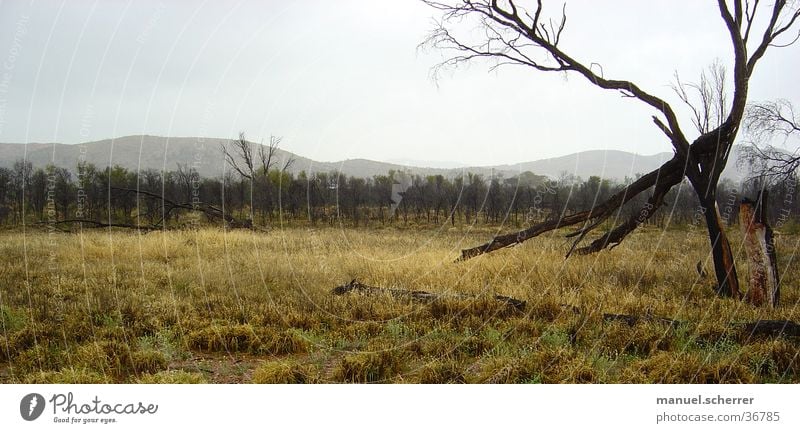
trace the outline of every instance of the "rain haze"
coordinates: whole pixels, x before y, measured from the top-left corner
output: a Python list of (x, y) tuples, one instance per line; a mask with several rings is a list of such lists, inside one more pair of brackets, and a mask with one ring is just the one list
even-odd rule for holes
[[(490, 71), (492, 63), (478, 61), (432, 78), (431, 69), (447, 54), (418, 47), (433, 27), (438, 12), (419, 1), (368, 2), (338, 1), (150, 2), (92, 1), (2, 1), (0, 7), (0, 52), (3, 74), (0, 89), (0, 142), (49, 142), (76, 143), (137, 134), (231, 138), (244, 130), (255, 142), (275, 135), (283, 137), (282, 148), (321, 161), (363, 158), (386, 161), (433, 161), (437, 164), (493, 165), (547, 158), (590, 149), (618, 149), (646, 155), (671, 151), (671, 146), (649, 119), (655, 112), (640, 102), (595, 87), (577, 75), (544, 73), (512, 66)], [(717, 59), (730, 66), (731, 46), (715, 2), (633, 1), (609, 2), (569, 1), (563, 46), (585, 63), (601, 64), (604, 77), (632, 80), (646, 90), (680, 106), (670, 86), (677, 72), (684, 81), (696, 81), (703, 69)], [(800, 45), (770, 50), (750, 83), (750, 101), (780, 98), (800, 101), (795, 71), (800, 70)], [(688, 111), (679, 112), (690, 136)], [(559, 13), (560, 3), (548, 6), (555, 17)]]
[[(237, 432), (256, 424), (288, 432), (309, 426), (320, 431), (512, 431), (531, 428), (530, 407), (544, 430), (587, 431), (605, 425), (624, 431), (678, 428), (760, 422), (759, 427), (800, 432), (794, 392), (736, 384), (782, 384), (800, 390), (800, 90), (800, 0), (237, 0), (0, 0), (0, 385), (0, 401), (20, 402), (19, 416), (2, 417), (8, 432), (52, 424), (100, 424), (140, 431), (148, 425)], [(131, 393), (121, 384), (304, 384), (301, 390), (248, 387), (245, 391), (197, 386)], [(20, 396), (21, 384), (79, 384), (91, 387), (74, 393)], [(376, 391), (321, 391), (324, 384), (380, 383)], [(165, 413), (128, 413), (136, 400)], [(462, 384), (450, 394), (414, 384)], [(614, 383), (617, 395), (585, 386)]]

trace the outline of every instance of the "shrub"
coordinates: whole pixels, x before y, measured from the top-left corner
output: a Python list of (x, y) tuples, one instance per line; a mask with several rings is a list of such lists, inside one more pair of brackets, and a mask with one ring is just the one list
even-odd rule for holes
[(205, 377), (199, 373), (193, 373), (180, 370), (166, 370), (151, 374), (145, 374), (138, 378), (137, 383), (146, 384), (199, 384), (206, 383)]
[(138, 373), (155, 373), (166, 368), (167, 368), (168, 362), (164, 354), (156, 350), (148, 349), (144, 350), (140, 350), (132, 353), (131, 357), (134, 371)]
[(214, 352), (222, 351), (229, 352), (241, 352), (260, 353), (262, 349), (262, 338), (257, 334), (255, 329), (249, 324), (242, 325), (211, 325), (196, 331), (191, 332), (188, 336), (187, 342), (190, 347), (199, 350)]
[(65, 368), (59, 371), (43, 371), (27, 374), (21, 381), (25, 383), (38, 384), (101, 384), (110, 382), (108, 378), (96, 372), (86, 369)]
[(333, 373), (333, 379), (336, 381), (365, 383), (383, 381), (391, 378), (397, 375), (400, 371), (402, 363), (402, 352), (394, 350), (388, 351), (356, 353), (344, 356), (340, 363)]

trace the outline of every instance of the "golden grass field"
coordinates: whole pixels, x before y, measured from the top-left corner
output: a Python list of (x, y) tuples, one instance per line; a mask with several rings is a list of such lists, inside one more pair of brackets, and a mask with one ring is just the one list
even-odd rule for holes
[[(676, 382), (680, 383), (755, 382), (800, 382), (800, 342), (787, 338), (750, 338), (732, 329), (728, 323), (767, 319), (800, 320), (797, 266), (792, 262), (800, 236), (779, 234), (777, 241), (782, 281), (782, 306), (773, 311), (714, 296), (712, 277), (700, 278), (694, 264), (707, 258), (708, 246), (704, 231), (696, 227), (688, 231), (647, 228), (635, 232), (617, 248), (590, 256), (563, 258), (568, 246), (561, 233), (544, 236), (514, 247), (465, 262), (453, 263), (460, 250), (488, 240), (493, 232), (463, 228), (431, 229), (384, 229), (290, 228), (261, 232), (208, 229), (145, 233), (100, 230), (69, 234), (19, 230), (0, 233), (0, 313), (0, 382), (123, 382), (324, 383), (333, 382), (476, 383)], [(331, 295), (331, 288), (354, 279), (370, 285), (443, 293), (476, 294), (474, 299), (447, 299), (424, 303), (378, 295)], [(602, 312), (662, 316), (687, 321), (677, 328), (660, 322), (641, 322), (635, 326), (602, 320)], [(528, 301), (526, 312), (519, 312), (489, 298), (496, 293)], [(739, 280), (746, 286), (746, 264), (739, 260)], [(736, 226), (730, 230), (735, 250), (739, 251)]]

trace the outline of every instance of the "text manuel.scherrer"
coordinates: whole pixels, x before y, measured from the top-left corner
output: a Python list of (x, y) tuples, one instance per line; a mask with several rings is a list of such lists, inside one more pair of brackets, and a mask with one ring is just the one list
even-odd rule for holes
[(656, 397), (656, 404), (663, 405), (736, 405), (742, 404), (747, 405), (753, 405), (754, 397), (724, 397), (720, 395), (712, 397), (704, 397), (700, 395), (689, 397), (690, 396), (681, 397)]

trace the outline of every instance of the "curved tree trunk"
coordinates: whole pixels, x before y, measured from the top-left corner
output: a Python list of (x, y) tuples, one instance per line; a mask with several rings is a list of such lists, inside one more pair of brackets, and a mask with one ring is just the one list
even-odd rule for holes
[(738, 279), (731, 247), (724, 230), (714, 194), (707, 194), (710, 198), (706, 200), (700, 200), (702, 205), (710, 242), (715, 273), (718, 284), (716, 290), (719, 295), (729, 297), (740, 298), (740, 293)]

